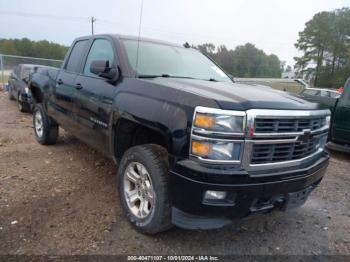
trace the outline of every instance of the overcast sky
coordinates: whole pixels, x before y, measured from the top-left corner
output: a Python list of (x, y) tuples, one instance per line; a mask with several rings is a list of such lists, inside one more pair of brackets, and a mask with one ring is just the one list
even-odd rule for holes
[[(144, 36), (180, 43), (188, 42), (192, 44), (211, 42), (217, 45), (225, 44), (229, 49), (250, 42), (269, 54), (274, 53), (283, 61), (290, 65), (294, 64), (293, 56), (299, 55), (294, 46), (298, 36), (298, 32), (303, 30), (305, 23), (316, 13), (322, 11), (328, 11), (343, 7), (350, 7), (350, 0), (217, 0), (144, 0), (141, 33)], [(131, 35), (137, 35), (140, 15), (141, 0), (9, 0), (0, 0), (0, 38), (19, 38), (26, 37), (33, 40), (40, 40), (44, 39), (66, 45), (70, 45), (74, 38), (91, 33), (91, 25), (88, 18), (94, 16), (97, 20), (95, 24), (95, 33), (119, 33)]]

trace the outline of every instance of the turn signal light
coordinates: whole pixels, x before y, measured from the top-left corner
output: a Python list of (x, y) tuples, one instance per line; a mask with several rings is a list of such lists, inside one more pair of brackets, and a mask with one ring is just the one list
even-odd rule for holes
[(192, 141), (192, 153), (199, 156), (208, 156), (210, 154), (211, 148), (210, 144), (203, 142), (196, 141)]
[(212, 116), (207, 115), (205, 114), (197, 113), (195, 117), (194, 125), (198, 127), (206, 128), (209, 129), (214, 127), (215, 123), (215, 118)]

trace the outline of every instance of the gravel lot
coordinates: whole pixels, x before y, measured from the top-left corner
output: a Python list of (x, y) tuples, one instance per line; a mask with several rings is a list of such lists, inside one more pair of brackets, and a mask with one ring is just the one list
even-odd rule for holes
[(109, 160), (62, 130), (58, 144), (51, 146), (41, 146), (35, 141), (32, 128), (31, 115), (18, 112), (15, 102), (9, 101), (5, 92), (0, 95), (0, 254), (54, 254), (58, 255), (89, 254), (216, 254), (350, 254), (350, 155), (333, 153), (326, 177), (304, 206), (292, 213), (275, 212), (270, 214), (256, 216), (219, 230), (207, 231), (188, 231), (175, 228), (162, 234), (151, 237), (142, 235), (133, 229), (123, 216), (116, 193), (116, 166)]

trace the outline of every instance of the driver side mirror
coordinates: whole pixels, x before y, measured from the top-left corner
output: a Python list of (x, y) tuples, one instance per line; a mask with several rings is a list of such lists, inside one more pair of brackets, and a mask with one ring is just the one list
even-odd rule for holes
[(110, 68), (109, 61), (107, 60), (93, 60), (91, 63), (90, 68), (90, 72), (99, 76), (105, 78), (109, 80), (117, 80), (119, 77), (119, 72), (117, 68), (111, 67)]

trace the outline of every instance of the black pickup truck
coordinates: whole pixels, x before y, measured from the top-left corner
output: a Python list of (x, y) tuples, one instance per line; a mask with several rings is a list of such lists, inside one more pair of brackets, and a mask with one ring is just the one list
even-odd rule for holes
[(67, 54), (61, 69), (42, 68), (34, 75), (29, 85), (35, 104), (33, 121), (36, 139), (42, 144), (52, 144), (57, 141), (59, 126), (108, 156), (118, 163), (118, 188), (121, 204), (128, 220), (142, 232), (152, 234), (169, 229), (173, 225), (189, 229), (203, 229), (218, 228), (230, 223), (234, 219), (257, 213), (265, 213), (275, 210), (289, 210), (299, 206), (305, 202), (309, 194), (321, 181), (330, 158), (324, 148), (327, 138), (330, 120), (330, 110), (321, 108), (317, 103), (309, 102), (290, 94), (261, 86), (247, 85), (235, 83), (219, 66), (195, 49), (155, 40), (115, 35), (96, 35), (76, 39)]

